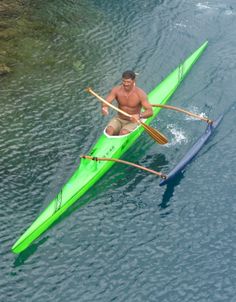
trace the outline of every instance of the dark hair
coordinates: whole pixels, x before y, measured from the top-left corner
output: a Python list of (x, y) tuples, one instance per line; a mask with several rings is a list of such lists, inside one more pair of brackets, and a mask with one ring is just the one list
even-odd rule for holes
[(123, 71), (122, 78), (126, 79), (130, 79), (134, 80), (136, 75), (135, 74), (132, 70), (128, 70), (124, 72)]

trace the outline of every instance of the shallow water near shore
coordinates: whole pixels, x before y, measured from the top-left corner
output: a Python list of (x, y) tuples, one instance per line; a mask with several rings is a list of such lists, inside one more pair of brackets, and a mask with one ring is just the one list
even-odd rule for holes
[[(3, 42), (13, 49), (9, 62), (12, 72), (0, 78), (0, 168), (1, 217), (0, 240), (0, 301), (54, 301), (165, 301), (172, 302), (207, 301), (212, 302), (235, 301), (236, 217), (235, 189), (236, 165), (235, 113), (236, 43), (236, 6), (233, 0), (219, 1), (157, 1), (65, 1), (30, 2), (30, 16), (25, 12), (24, 20), (18, 22), (20, 38)], [(143, 171), (117, 164), (52, 227), (19, 256), (11, 253), (11, 246), (55, 196), (79, 164), (79, 156), (87, 153), (101, 133), (109, 118), (101, 118), (99, 102), (83, 91), (88, 85), (104, 97), (110, 88), (119, 83), (121, 74), (126, 69), (132, 68), (138, 73), (137, 84), (148, 93), (181, 62), (206, 40), (210, 41), (207, 49), (168, 103), (214, 119), (224, 111), (224, 119), (214, 135), (182, 175), (178, 177), (169, 186), (159, 187), (159, 179)], [(180, 159), (206, 128), (205, 124), (173, 111), (162, 110), (152, 125), (168, 137), (170, 143), (165, 146), (157, 145), (144, 133), (122, 159), (167, 173)], [(33, 25), (23, 30), (28, 21)]]

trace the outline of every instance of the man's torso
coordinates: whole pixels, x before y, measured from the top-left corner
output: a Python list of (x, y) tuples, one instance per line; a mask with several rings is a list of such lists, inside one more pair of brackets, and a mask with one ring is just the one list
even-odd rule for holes
[[(141, 101), (139, 88), (135, 86), (134, 86), (130, 92), (125, 91), (125, 90), (122, 86), (118, 86), (115, 91), (116, 95), (116, 101), (117, 99), (119, 109), (120, 109), (126, 112), (131, 115), (135, 114), (139, 114), (142, 106)], [(118, 115), (123, 119), (128, 119), (127, 117), (121, 114)]]

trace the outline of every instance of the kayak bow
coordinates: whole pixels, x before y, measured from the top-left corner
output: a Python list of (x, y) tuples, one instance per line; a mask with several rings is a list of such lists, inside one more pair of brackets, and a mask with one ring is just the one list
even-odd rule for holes
[[(111, 168), (114, 162), (108, 161), (102, 161), (96, 162), (85, 159), (81, 159), (79, 167), (65, 185), (62, 188), (58, 195), (50, 202), (48, 206), (17, 241), (12, 248), (13, 253), (19, 253), (26, 249), (29, 245), (51, 226), (57, 219), (91, 187)], [(151, 104), (165, 104), (173, 94), (196, 61), (201, 55), (207, 46), (208, 42), (207, 41), (200, 47), (188, 58), (173, 71), (153, 90), (148, 95), (148, 99)], [(121, 136), (109, 136), (104, 132), (90, 151), (89, 156), (111, 158), (120, 158), (134, 143), (144, 130), (144, 128), (139, 125), (132, 133)], [(161, 108), (153, 108), (153, 116), (149, 117), (144, 123), (148, 126), (152, 120), (157, 116)]]

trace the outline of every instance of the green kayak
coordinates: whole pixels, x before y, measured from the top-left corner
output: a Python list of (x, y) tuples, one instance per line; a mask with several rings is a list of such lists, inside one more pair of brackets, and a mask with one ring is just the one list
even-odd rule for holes
[[(52, 200), (48, 206), (18, 240), (12, 247), (12, 251), (15, 253), (19, 253), (26, 249), (30, 244), (44, 232), (75, 202), (102, 177), (112, 166), (115, 162), (107, 161), (91, 161), (87, 159), (81, 159), (80, 165), (72, 176), (62, 188), (58, 195)], [(207, 41), (201, 46), (195, 52), (166, 77), (157, 87), (148, 94), (148, 99), (151, 104), (165, 104), (175, 91), (191, 68), (207, 46), (208, 42)], [(111, 137), (103, 133), (91, 150), (89, 155), (94, 157), (115, 158), (120, 158), (134, 143), (144, 130), (143, 127), (139, 126), (130, 134), (122, 136)], [(156, 107), (155, 106), (153, 116), (147, 119), (144, 123), (149, 124), (155, 118), (161, 109)]]

